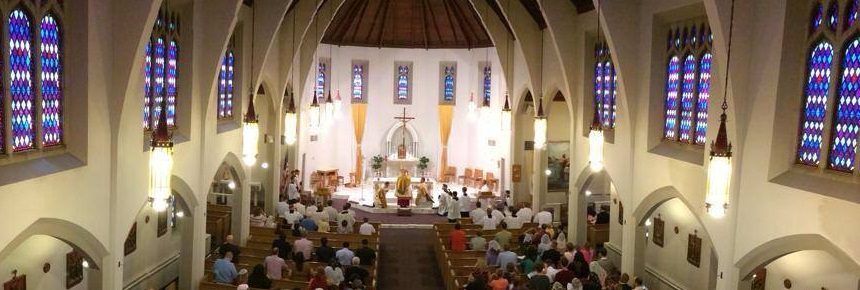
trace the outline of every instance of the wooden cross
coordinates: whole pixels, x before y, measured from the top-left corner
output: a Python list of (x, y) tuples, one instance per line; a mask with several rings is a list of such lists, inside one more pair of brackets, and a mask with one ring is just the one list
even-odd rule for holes
[(415, 119), (414, 117), (407, 116), (406, 113), (406, 109), (404, 106), (402, 116), (395, 116), (394, 119), (396, 119), (400, 121), (402, 130), (401, 134), (402, 138), (402, 142), (401, 145), (405, 147), (405, 133), (406, 128), (405, 127), (407, 122), (408, 122)]

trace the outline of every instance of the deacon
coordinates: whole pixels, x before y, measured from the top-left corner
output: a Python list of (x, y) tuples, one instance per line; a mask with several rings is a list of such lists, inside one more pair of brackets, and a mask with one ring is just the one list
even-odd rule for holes
[(386, 198), (385, 196), (388, 190), (389, 184), (390, 183), (386, 181), (383, 186), (378, 189), (377, 188), (375, 204), (376, 207), (385, 209), (387, 206)]

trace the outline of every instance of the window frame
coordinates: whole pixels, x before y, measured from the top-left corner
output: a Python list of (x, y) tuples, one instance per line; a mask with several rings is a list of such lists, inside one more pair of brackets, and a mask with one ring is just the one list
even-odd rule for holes
[[(713, 75), (713, 35), (706, 17), (700, 17), (687, 20), (677, 21), (667, 25), (667, 35), (661, 64), (664, 72), (661, 78), (662, 85), (661, 142), (677, 144), (684, 147), (690, 147), (699, 150), (703, 150), (707, 142), (697, 143), (698, 124), (697, 115), (699, 111), (698, 105), (701, 95), (699, 90), (702, 73), (700, 65), (706, 54), (711, 54), (711, 64), (709, 74)], [(690, 117), (691, 121), (688, 140), (681, 140), (681, 134), (684, 92), (684, 64), (687, 56), (693, 56), (693, 61), (695, 65), (694, 76), (692, 80), (692, 107), (690, 111)], [(674, 136), (667, 136), (666, 124), (669, 120), (667, 109), (667, 103), (669, 76), (668, 66), (673, 57), (678, 57), (679, 67), (677, 86), (675, 123), (673, 128)], [(696, 36), (690, 44), (687, 38), (688, 32)], [(708, 93), (708, 107), (706, 111), (710, 109), (710, 97), (712, 89)], [(705, 126), (705, 136), (709, 127)], [(713, 88), (711, 83), (708, 88)], [(705, 125), (709, 121), (705, 120)]]

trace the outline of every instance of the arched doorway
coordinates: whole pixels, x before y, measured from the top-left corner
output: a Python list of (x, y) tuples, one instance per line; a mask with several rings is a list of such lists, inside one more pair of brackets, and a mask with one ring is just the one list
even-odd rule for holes
[(670, 185), (651, 192), (634, 211), (636, 226), (634, 260), (634, 273), (643, 279), (648, 287), (654, 289), (716, 289), (718, 266), (718, 257), (710, 236), (698, 216), (694, 214), (693, 208), (683, 195)]
[(107, 255), (107, 250), (91, 233), (79, 226), (65, 220), (50, 218), (41, 218), (33, 223), (8, 244), (0, 253), (0, 283), (19, 281), (26, 284), (26, 289), (67, 289), (67, 285), (74, 289), (101, 289), (102, 281), (101, 269), (104, 259)]
[(568, 225), (569, 231), (572, 235), (572, 241), (579, 245), (586, 243), (595, 248), (602, 247), (606, 249), (608, 257), (618, 269), (621, 265), (621, 251), (623, 244), (623, 235), (622, 231), (624, 206), (620, 199), (612, 179), (606, 170), (593, 172), (588, 166), (580, 171), (579, 176), (573, 185), (575, 189), (571, 194), (568, 220), (573, 224)]
[(860, 265), (828, 239), (818, 234), (800, 234), (780, 238), (772, 240), (757, 247), (740, 259), (737, 265), (741, 272), (738, 289), (784, 289), (787, 284), (791, 284), (793, 289), (857, 289), (860, 285)]
[(240, 226), (239, 213), (242, 206), (242, 185), (238, 174), (234, 166), (225, 162), (220, 165), (212, 181), (206, 200), (206, 233), (210, 235), (210, 240), (208, 245), (210, 250), (214, 250), (219, 245), (223, 243), (227, 235), (236, 234)]

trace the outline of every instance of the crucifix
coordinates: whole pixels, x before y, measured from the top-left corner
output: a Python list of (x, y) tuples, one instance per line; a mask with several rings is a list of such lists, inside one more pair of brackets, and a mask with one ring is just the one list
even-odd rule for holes
[(405, 137), (406, 131), (406, 123), (410, 121), (416, 119), (406, 115), (406, 109), (404, 106), (402, 116), (393, 117), (401, 122), (401, 131), (402, 143), (398, 147), (398, 159), (405, 159), (406, 155)]

